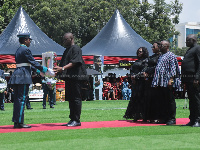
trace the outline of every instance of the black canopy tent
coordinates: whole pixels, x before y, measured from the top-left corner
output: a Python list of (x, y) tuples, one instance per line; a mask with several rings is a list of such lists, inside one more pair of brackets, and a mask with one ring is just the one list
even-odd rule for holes
[(84, 55), (92, 55), (113, 56), (136, 56), (136, 52), (139, 47), (145, 47), (149, 50), (149, 55), (153, 55), (151, 47), (152, 45), (146, 41), (132, 29), (119, 12), (120, 11), (116, 10), (113, 15), (108, 22), (98, 34), (87, 44), (83, 47), (82, 46), (83, 54)]
[(14, 17), (6, 28), (2, 33), (0, 36), (0, 54), (3, 55), (14, 55), (16, 51), (19, 46), (19, 43), (17, 35), (20, 33), (27, 33), (27, 32), (31, 34), (31, 38), (33, 39), (30, 47), (29, 48), (34, 56), (41, 56), (42, 54), (43, 53), (49, 51), (53, 51), (57, 53), (57, 55), (62, 55), (64, 51), (64, 47), (63, 47), (55, 42), (51, 39), (44, 33), (38, 27), (24, 10), (21, 5)]

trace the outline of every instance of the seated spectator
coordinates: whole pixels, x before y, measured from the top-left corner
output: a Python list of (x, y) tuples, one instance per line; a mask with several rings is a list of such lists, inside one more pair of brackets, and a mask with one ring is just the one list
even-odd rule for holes
[(118, 100), (118, 97), (117, 97), (119, 93), (118, 94), (117, 83), (116, 78), (114, 77), (111, 84), (112, 85), (113, 93), (113, 98), (114, 100)]
[(120, 100), (118, 99), (122, 99), (122, 90), (121, 83), (117, 81), (116, 84), (116, 90), (115, 94), (117, 99)]
[(113, 99), (117, 99), (115, 97), (115, 93), (113, 87), (109, 81), (109, 78), (107, 78), (107, 81), (104, 81), (103, 86), (103, 96), (104, 98), (109, 100)]
[(104, 100), (108, 99), (108, 95), (109, 87), (106, 81), (104, 81), (103, 84), (103, 99), (106, 99)]

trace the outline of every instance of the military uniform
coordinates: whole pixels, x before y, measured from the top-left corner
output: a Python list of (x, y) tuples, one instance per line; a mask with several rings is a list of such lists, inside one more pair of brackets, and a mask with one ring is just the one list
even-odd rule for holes
[[(14, 103), (13, 116), (12, 121), (16, 124), (23, 124), (24, 122), (24, 112), (25, 104), (27, 100), (28, 97), (29, 85), (32, 84), (31, 65), (43, 72), (47, 72), (47, 68), (42, 66), (37, 62), (35, 60), (33, 57), (31, 52), (26, 45), (22, 44), (21, 44), (19, 48), (17, 50), (15, 54), (15, 59), (17, 67), (13, 73), (10, 79), (9, 84), (11, 84), (15, 93), (14, 96)], [(28, 35), (26, 34), (22, 34), (17, 37), (22, 37)], [(30, 34), (29, 33), (28, 38), (30, 38)]]
[[(2, 93), (0, 93), (0, 109), (3, 110), (4, 110), (4, 92)], [(4, 79), (5, 79), (4, 71), (0, 69), (0, 77)]]

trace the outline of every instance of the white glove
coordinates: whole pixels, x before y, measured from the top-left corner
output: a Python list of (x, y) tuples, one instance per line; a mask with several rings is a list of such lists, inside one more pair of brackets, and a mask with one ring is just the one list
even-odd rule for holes
[(48, 70), (45, 74), (46, 76), (51, 77), (55, 77), (55, 74), (53, 70), (49, 68), (48, 69)]

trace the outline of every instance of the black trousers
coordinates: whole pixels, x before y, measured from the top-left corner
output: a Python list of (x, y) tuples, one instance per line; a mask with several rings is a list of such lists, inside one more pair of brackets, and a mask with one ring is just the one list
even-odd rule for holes
[(31, 108), (31, 103), (30, 105), (29, 97), (28, 97), (26, 102), (26, 106), (27, 108)]
[(188, 94), (189, 101), (189, 105), (190, 113), (189, 118), (191, 122), (196, 122), (196, 121), (200, 122), (200, 86), (196, 87), (194, 86), (192, 82), (186, 82), (185, 85), (186, 85), (186, 89)]
[(2, 109), (3, 111), (4, 107), (4, 92), (2, 93), (0, 93), (0, 109)]
[(13, 85), (14, 93), (15, 91), (14, 98), (14, 103), (13, 116), (12, 121), (16, 123), (24, 123), (24, 111), (26, 100), (27, 102), (29, 88), (29, 84), (15, 84), (17, 85)]
[(159, 118), (162, 118), (164, 121), (175, 120), (176, 112), (176, 105), (174, 96), (173, 91), (174, 90), (167, 87), (156, 87), (156, 90), (159, 94), (159, 98), (161, 102), (160, 105), (159, 109), (160, 115), (159, 113)]
[(70, 114), (69, 117), (72, 121), (75, 121), (80, 122), (80, 118), (82, 105), (81, 88), (81, 87), (83, 83), (83, 81), (75, 80), (66, 80), (65, 83), (65, 98), (69, 103)]
[(43, 99), (43, 106), (46, 106), (46, 98), (48, 93), (49, 105), (52, 106), (53, 106), (54, 101), (54, 97), (52, 96), (54, 96), (53, 91), (54, 93), (54, 89), (52, 90), (49, 89), (47, 85), (48, 84), (43, 83), (45, 84), (42, 84), (43, 92), (44, 92)]

